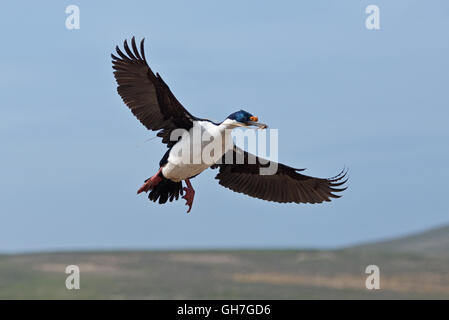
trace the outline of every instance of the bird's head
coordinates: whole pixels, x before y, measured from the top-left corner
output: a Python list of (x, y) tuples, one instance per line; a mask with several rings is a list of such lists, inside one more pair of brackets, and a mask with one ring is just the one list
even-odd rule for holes
[(258, 117), (251, 114), (243, 110), (242, 110), (235, 112), (228, 116), (223, 123), (231, 127), (245, 127), (256, 126), (262, 129), (264, 129), (268, 127), (267, 125), (262, 123), (258, 122)]

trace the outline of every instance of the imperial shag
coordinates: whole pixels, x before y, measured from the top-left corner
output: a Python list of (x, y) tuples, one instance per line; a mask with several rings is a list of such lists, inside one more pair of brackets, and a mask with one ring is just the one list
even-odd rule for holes
[[(339, 175), (328, 179), (317, 178), (301, 174), (304, 169), (296, 169), (289, 166), (261, 159), (233, 145), (223, 148), (222, 152), (214, 155), (215, 163), (201, 161), (200, 163), (186, 163), (180, 160), (179, 152), (175, 152), (176, 147), (186, 143), (188, 135), (184, 135), (173, 141), (169, 138), (175, 129), (183, 129), (190, 133), (195, 129), (207, 132), (210, 136), (224, 138), (233, 128), (255, 126), (266, 129), (266, 125), (259, 122), (257, 117), (243, 110), (233, 113), (220, 123), (215, 123), (209, 120), (198, 118), (189, 113), (175, 97), (158, 73), (154, 74), (147, 63), (144, 52), (144, 40), (141, 41), (139, 51), (133, 36), (130, 49), (126, 40), (124, 42), (124, 54), (117, 45), (116, 49), (118, 56), (112, 54), (114, 75), (118, 85), (117, 91), (125, 103), (141, 123), (149, 130), (158, 131), (157, 136), (161, 137), (164, 144), (169, 148), (159, 164), (159, 171), (147, 180), (136, 193), (149, 192), (148, 198), (152, 201), (162, 203), (176, 199), (181, 195), (185, 200), (189, 213), (193, 203), (195, 192), (189, 180), (210, 167), (219, 170), (215, 178), (223, 186), (233, 191), (243, 193), (255, 198), (282, 203), (321, 203), (341, 196), (336, 194), (347, 189), (341, 186), (347, 181), (345, 177), (347, 172), (342, 171)], [(261, 175), (259, 170), (274, 164), (278, 171), (271, 175)], [(221, 160), (230, 155), (232, 160), (241, 157), (245, 161), (235, 163)], [(251, 157), (255, 161), (248, 161)], [(181, 184), (185, 181), (186, 187)]]

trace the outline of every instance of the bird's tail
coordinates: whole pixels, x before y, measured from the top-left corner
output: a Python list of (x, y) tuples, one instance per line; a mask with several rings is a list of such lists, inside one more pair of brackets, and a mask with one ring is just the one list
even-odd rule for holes
[(182, 182), (175, 182), (164, 177), (162, 179), (151, 191), (148, 196), (148, 200), (156, 202), (159, 200), (160, 204), (166, 203), (168, 199), (168, 201), (178, 200), (179, 196), (183, 194)]

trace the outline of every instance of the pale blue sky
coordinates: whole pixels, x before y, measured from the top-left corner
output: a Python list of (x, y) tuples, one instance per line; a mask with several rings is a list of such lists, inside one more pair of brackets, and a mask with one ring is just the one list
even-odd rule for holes
[[(1, 52), (0, 57), (0, 137), (1, 141), (0, 192), (0, 252), (40, 250), (114, 248), (255, 247), (333, 247), (399, 235), (449, 222), (447, 191), (449, 152), (449, 97), (448, 93), (449, 61), (449, 3), (445, 1), (273, 1), (203, 1), (121, 1), (49, 1), (44, 3), (24, 1), (4, 1), (0, 13)], [(308, 168), (307, 174), (325, 177), (334, 175), (346, 165), (350, 170), (350, 187), (341, 199), (325, 205), (281, 205), (250, 198), (223, 188), (213, 179), (216, 172), (209, 170), (192, 181), (197, 193), (192, 213), (187, 216), (184, 201), (159, 206), (134, 193), (144, 180), (154, 173), (165, 148), (157, 139), (147, 142), (154, 134), (145, 130), (124, 105), (116, 92), (109, 56), (115, 46), (133, 35), (146, 38), (147, 57), (154, 70), (160, 72), (177, 97), (195, 115), (219, 120), (242, 107), (279, 131), (281, 161), (296, 167)], [(365, 27), (365, 6), (377, 3), (381, 14), (381, 31), (368, 31)], [(81, 30), (65, 29), (65, 6), (77, 4), (81, 11)]]

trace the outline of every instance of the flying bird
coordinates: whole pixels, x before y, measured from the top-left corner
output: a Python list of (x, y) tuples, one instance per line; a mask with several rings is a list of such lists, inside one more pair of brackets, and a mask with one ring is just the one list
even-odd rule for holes
[[(242, 110), (233, 113), (220, 123), (194, 116), (178, 101), (160, 75), (152, 71), (145, 58), (144, 39), (140, 42), (140, 51), (133, 36), (130, 47), (124, 40), (124, 53), (117, 45), (116, 49), (117, 55), (112, 54), (113, 73), (118, 86), (117, 90), (123, 101), (137, 118), (148, 130), (157, 131), (157, 135), (168, 148), (165, 154), (159, 163), (159, 168), (155, 174), (146, 180), (136, 193), (148, 192), (148, 199), (161, 204), (178, 199), (180, 195), (185, 200), (189, 213), (192, 207), (195, 193), (190, 180), (208, 168), (219, 169), (216, 178), (219, 184), (231, 190), (264, 200), (282, 203), (319, 203), (341, 197), (338, 193), (344, 191), (347, 179), (345, 169), (333, 178), (324, 179), (309, 176), (299, 173), (305, 169), (299, 169), (257, 157), (236, 146), (233, 142), (214, 155), (215, 162), (201, 160), (198, 164), (182, 161), (179, 148), (189, 146), (189, 143), (204, 144), (201, 139), (192, 140), (190, 135), (195, 129), (207, 133), (214, 138), (227, 138), (233, 128), (242, 127), (263, 129), (268, 126), (258, 121), (258, 117)], [(277, 171), (269, 175), (261, 174), (261, 168), (276, 167)], [(176, 130), (188, 133), (179, 135), (177, 139), (171, 139)], [(225, 159), (238, 159), (244, 159), (239, 162), (233, 161), (229, 162)], [(183, 180), (187, 186), (183, 187)]]

